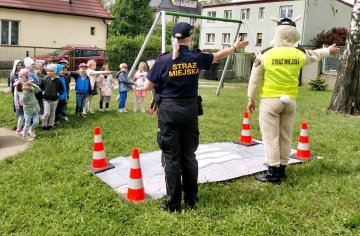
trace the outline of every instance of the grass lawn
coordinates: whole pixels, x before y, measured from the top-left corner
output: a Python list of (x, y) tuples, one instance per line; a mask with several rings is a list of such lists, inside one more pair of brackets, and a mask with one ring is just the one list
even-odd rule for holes
[[(107, 156), (111, 159), (120, 156), (130, 156), (132, 147), (137, 146), (143, 152), (158, 150), (156, 139), (157, 122), (155, 116), (132, 112), (133, 95), (129, 94), (127, 105), (129, 113), (117, 113), (115, 99), (111, 104), (112, 112), (90, 114), (87, 118), (79, 119), (74, 116), (74, 93), (71, 94), (71, 104), (69, 108), (70, 121), (48, 132), (38, 130), (36, 139), (27, 151), (0, 162), (0, 235), (16, 234), (25, 235), (56, 235), (60, 234), (83, 235), (360, 235), (360, 118), (333, 113), (326, 110), (330, 100), (331, 92), (314, 92), (303, 86), (300, 90), (297, 114), (293, 134), (293, 148), (296, 146), (302, 120), (308, 121), (312, 152), (325, 158), (287, 168), (289, 179), (281, 185), (264, 184), (255, 181), (252, 176), (222, 183), (201, 184), (199, 188), (200, 203), (195, 211), (185, 210), (178, 214), (163, 212), (158, 209), (158, 200), (153, 200), (138, 204), (127, 202), (108, 186), (90, 173), (85, 167), (92, 159), (93, 129), (97, 124), (101, 126), (103, 139)], [(200, 93), (203, 97), (205, 115), (200, 118), (200, 143), (231, 141), (238, 139), (241, 127), (242, 115), (246, 105), (246, 86), (221, 90), (221, 96), (216, 97), (214, 88), (200, 89)], [(0, 93), (0, 126), (12, 128), (16, 123), (11, 110), (11, 94)], [(251, 117), (252, 133), (254, 138), (261, 139), (258, 122), (258, 112)], [(94, 105), (98, 105), (98, 96)]]

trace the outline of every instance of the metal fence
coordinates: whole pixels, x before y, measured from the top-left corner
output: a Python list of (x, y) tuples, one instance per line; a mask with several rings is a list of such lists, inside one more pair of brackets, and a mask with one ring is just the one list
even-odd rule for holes
[[(322, 73), (324, 74), (333, 75), (337, 75), (339, 69), (342, 63), (343, 58), (345, 50), (345, 46), (339, 46), (340, 50), (340, 53), (336, 55), (332, 55), (322, 60)], [(323, 46), (326, 47), (328, 46)]]

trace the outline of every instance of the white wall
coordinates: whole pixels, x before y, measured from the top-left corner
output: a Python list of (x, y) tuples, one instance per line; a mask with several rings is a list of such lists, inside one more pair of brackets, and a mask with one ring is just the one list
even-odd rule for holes
[[(47, 13), (31, 11), (10, 9), (0, 8), (0, 19), (20, 21), (19, 44), (21, 46), (55, 47), (58, 48), (70, 44), (78, 44), (96, 46), (102, 48), (106, 48), (106, 26), (102, 19), (96, 18)], [(90, 28), (95, 26), (95, 35), (90, 35)]]
[[(261, 46), (256, 46), (256, 49), (259, 51), (270, 46), (270, 42), (273, 37), (274, 31), (276, 27), (276, 23), (268, 19), (271, 17), (279, 18), (279, 6), (293, 5), (293, 18), (299, 15), (303, 15), (305, 7), (305, 1), (281, 1), (281, 2), (246, 4), (226, 6), (222, 6), (211, 8), (204, 8), (202, 15), (207, 16), (209, 11), (216, 11), (216, 17), (224, 18), (224, 10), (232, 10), (232, 19), (240, 19), (241, 9), (250, 8), (250, 19), (245, 21), (248, 27), (255, 44), (256, 44), (256, 39), (257, 33), (262, 33), (263, 38), (263, 42)], [(222, 37), (222, 33), (231, 33), (231, 41), (234, 40), (237, 27), (237, 23), (229, 23), (217, 21), (213, 22), (209, 22), (203, 19), (201, 29), (200, 45), (202, 49), (220, 49), (224, 47), (221, 43)], [(205, 39), (206, 33), (215, 33), (215, 42), (213, 45), (205, 43)], [(258, 20), (259, 7), (265, 7), (265, 15), (263, 20)], [(301, 32), (304, 26), (301, 19), (297, 24), (298, 31)], [(247, 33), (243, 24), (240, 29), (240, 33)], [(246, 52), (254, 52), (253, 48), (250, 46), (246, 48)], [(249, 36), (247, 40), (251, 40)]]
[(310, 0), (306, 11), (305, 19), (304, 34), (303, 36), (305, 45), (312, 45), (312, 40), (316, 35), (324, 30), (325, 32), (335, 27), (342, 27), (349, 28), (350, 25), (352, 8), (346, 5), (335, 0)]

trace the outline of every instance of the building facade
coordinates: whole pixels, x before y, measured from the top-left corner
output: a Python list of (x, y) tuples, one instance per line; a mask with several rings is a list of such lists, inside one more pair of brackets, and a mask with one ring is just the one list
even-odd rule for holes
[(0, 0), (0, 18), (1, 46), (18, 46), (49, 47), (58, 48), (70, 44), (77, 44), (95, 46), (102, 48), (106, 48), (108, 21), (112, 19), (111, 14), (106, 10), (99, 0), (29, 0), (25, 1), (19, 0)]
[[(151, 0), (150, 5), (150, 7), (155, 11), (153, 12), (158, 13), (160, 11), (177, 11), (175, 12), (194, 14), (200, 15), (202, 6), (197, 0)], [(176, 16), (167, 16), (166, 19), (169, 22), (187, 22), (191, 24), (192, 25), (198, 25), (200, 22), (200, 20), (195, 18), (182, 17)]]
[[(225, 4), (208, 6), (204, 6), (202, 15), (224, 18), (240, 19), (245, 23), (241, 25), (239, 33), (246, 40), (250, 40), (251, 46), (247, 47), (246, 51), (252, 53), (258, 52), (265, 48), (269, 47), (276, 27), (276, 23), (270, 20), (271, 16), (279, 19), (286, 17), (294, 19), (298, 16), (302, 16), (301, 20), (297, 22), (297, 30), (301, 33), (300, 45), (312, 45), (311, 40), (319, 33), (324, 30), (327, 31), (334, 27), (349, 27), (351, 18), (352, 5), (342, 0), (294, 0), (290, 1), (282, 0), (242, 0), (242, 1)], [(200, 46), (201, 49), (219, 49), (227, 47), (232, 44), (236, 37), (236, 33), (238, 25), (234, 23), (228, 23), (219, 21), (203, 20), (201, 25)]]

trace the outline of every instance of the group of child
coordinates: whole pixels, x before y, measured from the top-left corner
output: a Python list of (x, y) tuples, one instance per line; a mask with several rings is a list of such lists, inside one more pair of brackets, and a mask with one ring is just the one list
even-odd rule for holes
[[(91, 60), (80, 64), (77, 71), (72, 72), (68, 71), (69, 62), (64, 59), (57, 63), (55, 58), (50, 58), (45, 65), (37, 64), (32, 58), (28, 57), (24, 61), (18, 60), (14, 61), (14, 66), (9, 78), (14, 100), (13, 99), (14, 110), (18, 116), (16, 131), (18, 135), (23, 137), (24, 141), (32, 141), (36, 136), (35, 129), (39, 123), (39, 118), (43, 119), (41, 124), (42, 130), (49, 130), (59, 123), (61, 118), (67, 121), (67, 107), (69, 99), (70, 82), (73, 77), (75, 81), (76, 107), (75, 112), (77, 117), (85, 117), (87, 112), (94, 113), (92, 106), (92, 97), (100, 93), (100, 99), (99, 106), (101, 112), (108, 111), (112, 93), (112, 90), (115, 86), (114, 80), (108, 65), (104, 65), (100, 71), (96, 71), (96, 60)], [(128, 91), (134, 88), (135, 92), (134, 107), (136, 113), (139, 101), (141, 105), (141, 112), (145, 113), (145, 99), (146, 93), (144, 86), (148, 67), (152, 67), (155, 61), (151, 60), (146, 63), (142, 61), (131, 81), (128, 77), (128, 68), (126, 63), (120, 63), (120, 71), (115, 75), (119, 85), (119, 98), (118, 112), (128, 112), (125, 108)], [(149, 113), (156, 113), (156, 94), (152, 91), (153, 96)]]

